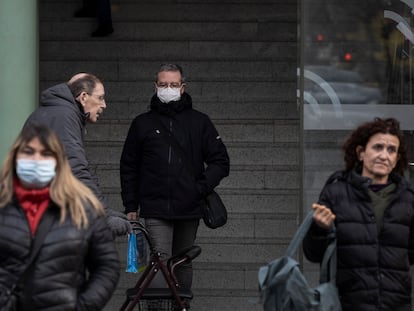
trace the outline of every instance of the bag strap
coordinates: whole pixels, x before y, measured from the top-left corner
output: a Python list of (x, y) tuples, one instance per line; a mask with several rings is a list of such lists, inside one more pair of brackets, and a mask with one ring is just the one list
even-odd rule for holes
[(330, 243), (325, 251), (323, 259), (321, 264), (320, 271), (320, 283), (331, 282), (335, 283), (336, 279), (337, 262), (336, 247), (336, 238), (334, 238)]
[(190, 167), (190, 163), (187, 159), (185, 152), (183, 148), (178, 142), (175, 138), (170, 130), (162, 123), (160, 119), (156, 113), (152, 113), (153, 118), (156, 122), (163, 130), (160, 134), (168, 143), (172, 145), (179, 154), (183, 160), (183, 161), (186, 166), (188, 171), (193, 175), (194, 179), (195, 179), (194, 173), (192, 167)]
[(285, 252), (285, 256), (289, 257), (293, 257), (303, 240), (307, 233), (310, 228), (313, 221), (313, 210), (311, 210), (307, 215), (297, 230), (288, 247), (286, 251)]
[[(334, 226), (333, 233), (330, 234), (331, 241), (326, 250), (324, 254), (320, 269), (320, 283), (330, 282), (334, 282), (336, 278), (336, 231)], [(289, 257), (293, 257), (306, 235), (312, 224), (313, 220), (313, 210), (310, 210), (300, 226), (297, 230), (288, 247), (285, 252), (285, 256)]]

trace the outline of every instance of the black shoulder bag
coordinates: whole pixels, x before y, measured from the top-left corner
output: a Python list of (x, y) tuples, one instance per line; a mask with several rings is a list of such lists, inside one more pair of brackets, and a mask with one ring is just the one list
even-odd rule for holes
[[(225, 206), (217, 192), (213, 190), (204, 198), (206, 204), (203, 213), (203, 220), (206, 226), (213, 229), (220, 227), (226, 224), (227, 220), (227, 211)], [(165, 126), (161, 121), (156, 114), (153, 114), (153, 118), (157, 123), (166, 133), (161, 132), (162, 137), (170, 144), (172, 145), (181, 156), (190, 174), (192, 174), (195, 180), (193, 169), (190, 164), (181, 145), (176, 141), (171, 132)]]
[(20, 310), (20, 308), (24, 303), (23, 290), (26, 280), (31, 272), (30, 269), (35, 260), (36, 259), (44, 240), (52, 225), (54, 218), (54, 214), (47, 210), (46, 210), (38, 227), (34, 239), (33, 246), (27, 266), (22, 275), (19, 279), (17, 283), (7, 290), (8, 297), (6, 302), (5, 310), (10, 311), (15, 311)]

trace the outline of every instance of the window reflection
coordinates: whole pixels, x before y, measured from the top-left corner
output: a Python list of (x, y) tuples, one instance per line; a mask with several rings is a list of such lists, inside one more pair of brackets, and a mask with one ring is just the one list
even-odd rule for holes
[[(413, 62), (414, 24), (414, 1), (405, 0), (391, 1), (366, 0), (361, 1), (303, 0), (304, 24), (302, 31), (304, 46), (303, 90), (304, 108), (304, 130), (337, 129), (349, 129), (364, 121), (369, 120), (376, 116), (383, 117), (394, 117), (400, 120), (403, 128), (414, 129), (414, 122), (409, 121), (407, 110), (397, 106), (413, 105)], [(409, 107), (409, 115), (413, 112)]]

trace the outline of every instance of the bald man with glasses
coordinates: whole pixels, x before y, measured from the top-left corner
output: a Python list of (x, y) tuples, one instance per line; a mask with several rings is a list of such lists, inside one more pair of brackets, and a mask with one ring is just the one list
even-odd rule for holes
[(99, 78), (92, 74), (88, 73), (76, 73), (68, 82), (55, 85), (45, 90), (41, 94), (40, 105), (27, 119), (26, 124), (30, 123), (43, 124), (54, 130), (57, 135), (63, 144), (74, 175), (92, 190), (104, 206), (107, 213), (107, 220), (114, 237), (124, 235), (131, 231), (131, 225), (124, 214), (108, 208), (106, 201), (98, 185), (97, 177), (91, 171), (84, 147), (83, 138), (86, 133), (86, 123), (96, 123), (103, 113), (106, 108), (105, 91), (103, 83)]

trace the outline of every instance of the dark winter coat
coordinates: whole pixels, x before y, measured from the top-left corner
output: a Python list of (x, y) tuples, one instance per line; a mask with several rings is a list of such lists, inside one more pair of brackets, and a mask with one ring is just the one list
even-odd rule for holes
[[(218, 185), (221, 179), (229, 174), (229, 159), (226, 148), (213, 124), (207, 115), (192, 108), (191, 96), (184, 92), (180, 101), (172, 102), (167, 104), (161, 103), (156, 95), (152, 98), (150, 111), (137, 116), (132, 122), (124, 145), (120, 163), (122, 197), (126, 212), (136, 212), (140, 206), (140, 217), (147, 218), (176, 219), (193, 219), (202, 217), (202, 203), (201, 199)], [(178, 150), (162, 137), (169, 134), (168, 130), (185, 151), (185, 159), (181, 156)], [(160, 126), (157, 119), (165, 126)], [(187, 168), (191, 167), (192, 172)]]
[(91, 189), (101, 202), (105, 205), (105, 201), (103, 195), (98, 186), (96, 176), (92, 175), (89, 169), (89, 163), (87, 159), (83, 142), (86, 123), (87, 119), (78, 102), (76, 102), (69, 88), (65, 82), (51, 87), (45, 90), (41, 93), (40, 106), (27, 119), (26, 123), (32, 123), (43, 124), (54, 130), (63, 145), (74, 175), (81, 181)]
[[(24, 297), (29, 297), (27, 309), (21, 309), (17, 311), (85, 311), (102, 310), (104, 306), (111, 296), (116, 287), (119, 277), (120, 264), (111, 233), (106, 223), (104, 216), (98, 216), (87, 207), (89, 227), (85, 229), (78, 229), (72, 225), (69, 218), (61, 224), (59, 220), (60, 215), (57, 207), (52, 203), (45, 212), (51, 213), (55, 219), (43, 242), (37, 258), (32, 265), (24, 286), (25, 293)], [(33, 241), (25, 214), (21, 207), (15, 202), (0, 209), (0, 302), (7, 288), (16, 283), (26, 267)], [(0, 305), (0, 310), (3, 311), (4, 305)], [(38, 229), (42, 226), (42, 222), (40, 222)]]
[[(396, 186), (391, 202), (384, 212), (382, 228), (378, 233), (373, 206), (368, 191), (369, 180), (353, 171), (348, 173), (344, 172), (338, 172), (329, 179), (320, 196), (319, 203), (328, 206), (336, 216), (335, 223), (337, 232), (338, 258), (337, 284), (342, 305), (344, 311), (396, 310), (403, 305), (409, 305), (411, 301), (411, 281), (409, 269), (414, 260), (414, 194), (407, 181), (400, 176), (392, 173), (389, 177)], [(313, 262), (320, 262), (326, 245), (326, 231), (314, 224), (304, 241), (304, 249), (306, 257)]]

